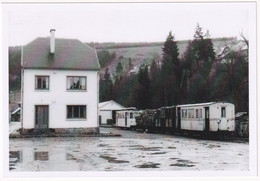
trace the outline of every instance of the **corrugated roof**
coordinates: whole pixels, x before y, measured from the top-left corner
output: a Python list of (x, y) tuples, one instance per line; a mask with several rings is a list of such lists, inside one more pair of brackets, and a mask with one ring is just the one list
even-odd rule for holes
[(60, 69), (71, 70), (99, 70), (100, 68), (99, 62), (97, 56), (96, 51), (90, 47), (75, 39), (55, 39), (55, 53), (53, 54), (50, 53), (50, 37), (45, 38), (38, 38), (34, 40), (28, 44), (23, 47), (23, 60), (22, 67), (26, 68), (39, 69)]

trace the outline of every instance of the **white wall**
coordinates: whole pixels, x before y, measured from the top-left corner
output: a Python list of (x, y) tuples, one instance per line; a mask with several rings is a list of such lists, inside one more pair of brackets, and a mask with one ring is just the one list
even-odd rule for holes
[[(35, 122), (34, 117), (35, 105), (49, 105), (49, 128), (77, 128), (98, 127), (98, 73), (97, 71), (82, 71), (60, 70), (40, 70), (24, 69), (24, 86), (23, 109), (23, 127), (26, 129), (34, 128)], [(66, 76), (87, 76), (87, 91), (67, 91), (66, 86)], [(71, 121), (66, 118), (66, 113), (67, 105), (74, 105), (87, 105), (87, 119), (81, 120)], [(49, 76), (49, 90), (35, 90), (35, 75), (45, 75)]]
[(107, 119), (112, 119), (112, 111), (104, 111), (100, 110), (99, 113), (99, 114), (101, 117), (101, 124), (107, 124)]

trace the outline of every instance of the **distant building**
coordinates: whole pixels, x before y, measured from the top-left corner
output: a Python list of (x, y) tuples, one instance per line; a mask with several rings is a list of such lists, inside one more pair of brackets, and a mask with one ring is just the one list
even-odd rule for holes
[(64, 133), (70, 132), (95, 133), (99, 132), (98, 117), (99, 87), (98, 74), (100, 67), (97, 56), (96, 51), (90, 47), (75, 39), (54, 39), (55, 29), (50, 30), (50, 37), (42, 38), (38, 38), (23, 47), (21, 56), (22, 70), (22, 81), (21, 90), (22, 98), (21, 121), (23, 132), (34, 130), (53, 130)]
[(121, 110), (126, 109), (125, 107), (119, 104), (112, 100), (108, 101), (99, 103), (99, 124), (103, 125), (110, 124), (114, 124), (115, 122), (115, 115), (116, 117), (115, 111), (117, 110)]

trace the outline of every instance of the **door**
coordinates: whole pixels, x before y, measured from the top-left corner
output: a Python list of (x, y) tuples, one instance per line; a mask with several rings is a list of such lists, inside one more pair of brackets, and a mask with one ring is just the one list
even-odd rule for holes
[(177, 110), (177, 127), (176, 125), (178, 131), (179, 130), (181, 129), (181, 108), (178, 107)]
[(125, 113), (125, 127), (127, 127), (127, 115), (128, 115), (126, 111)]
[(47, 105), (36, 105), (35, 108), (35, 128), (38, 129), (46, 129), (48, 128), (49, 116), (49, 106)]
[(209, 122), (210, 118), (209, 120), (210, 116), (209, 111), (209, 107), (205, 107), (205, 131), (209, 131)]

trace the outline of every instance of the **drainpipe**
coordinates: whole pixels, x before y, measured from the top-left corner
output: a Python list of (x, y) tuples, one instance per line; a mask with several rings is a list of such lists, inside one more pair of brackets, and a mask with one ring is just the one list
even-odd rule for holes
[(21, 127), (21, 131), (22, 135), (24, 133), (23, 120), (23, 100), (24, 94), (23, 96), (24, 92), (24, 75), (23, 60), (23, 45), (21, 48), (21, 108), (20, 115)]

